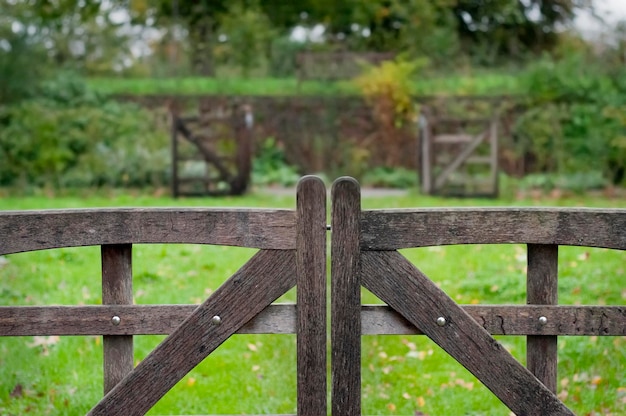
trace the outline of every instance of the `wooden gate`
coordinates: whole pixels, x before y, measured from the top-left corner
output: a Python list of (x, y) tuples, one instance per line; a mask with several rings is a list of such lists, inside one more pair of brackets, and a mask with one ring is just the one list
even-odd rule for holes
[[(88, 414), (93, 415), (142, 415), (198, 364), (234, 333), (297, 333), (297, 414), (316, 416), (327, 414), (326, 309), (326, 190), (321, 180), (307, 176), (298, 183), (296, 210), (228, 209), (98, 209), (0, 212), (0, 255), (62, 247), (101, 246), (103, 306), (0, 306), (0, 336), (65, 335), (104, 335), (104, 397)], [(557, 335), (626, 336), (626, 309), (622, 306), (557, 306), (557, 257), (559, 244), (626, 250), (626, 209), (536, 209), (532, 208), (361, 210), (359, 185), (353, 178), (340, 178), (333, 184), (331, 224), (331, 333), (332, 415), (361, 415), (361, 335), (366, 334), (425, 334), (473, 374), (517, 415), (569, 415), (573, 414), (556, 396)], [(457, 304), (400, 253), (399, 249), (456, 244), (528, 244), (527, 306), (463, 306)], [(200, 305), (132, 305), (132, 245), (147, 243), (182, 243), (223, 245), (256, 248), (258, 253)], [(133, 369), (133, 336), (143, 334), (170, 335)], [(491, 335), (527, 335), (527, 365), (525, 369)], [(360, 299), (361, 285), (379, 297), (388, 306), (363, 306)], [(297, 304), (279, 305), (271, 303), (297, 284)]]
[[(104, 376), (105, 396), (88, 414), (93, 415), (141, 415), (147, 411), (187, 373), (235, 332), (254, 333), (297, 333), (297, 405), (299, 415), (326, 415), (326, 190), (320, 179), (305, 176), (297, 186), (297, 210), (224, 209), (128, 209), (1, 212), (0, 217), (0, 255), (53, 248), (102, 245), (103, 306), (0, 307), (0, 336), (51, 335), (104, 335)], [(140, 243), (185, 243), (226, 245), (260, 249), (257, 254), (199, 306), (162, 305), (144, 306), (132, 305), (132, 281), (131, 258), (132, 245)], [(171, 334), (145, 358), (133, 369), (133, 334)], [(271, 305), (275, 300), (297, 284), (297, 305)]]
[[(426, 335), (472, 373), (517, 415), (569, 415), (573, 414), (556, 396), (557, 335), (626, 335), (626, 309), (622, 307), (600, 306), (557, 306), (557, 262), (558, 244), (626, 250), (626, 210), (546, 209), (422, 209), (361, 211), (359, 184), (350, 177), (336, 180), (332, 190), (331, 293), (332, 393), (332, 414), (337, 415), (361, 415), (361, 334), (413, 333)], [(459, 244), (500, 244), (519, 243), (528, 245), (527, 306), (460, 306), (397, 250), (407, 248)], [(527, 369), (511, 356), (492, 335), (527, 335)], [(362, 306), (360, 299), (361, 284), (389, 306)]]
[(248, 189), (252, 165), (252, 138), (253, 116), (251, 108), (247, 105), (229, 104), (212, 108), (200, 107), (198, 116), (182, 117), (172, 108), (171, 114), (172, 118), (171, 144), (172, 160), (172, 193), (174, 197), (201, 195), (241, 195)]
[(482, 119), (470, 119), (431, 117), (422, 114), (420, 118), (419, 133), (419, 147), (421, 171), (420, 180), (423, 193), (433, 195), (471, 197), (496, 197), (498, 193), (498, 122), (496, 118)]

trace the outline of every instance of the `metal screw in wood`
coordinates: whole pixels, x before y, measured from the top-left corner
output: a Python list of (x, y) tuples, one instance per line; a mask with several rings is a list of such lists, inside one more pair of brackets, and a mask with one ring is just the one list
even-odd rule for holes
[(217, 325), (216, 326), (221, 324), (221, 317), (217, 315), (216, 315), (212, 317), (211, 322), (213, 325)]
[(539, 321), (540, 325), (546, 325), (547, 323), (547, 318), (545, 316), (541, 316), (540, 318), (539, 316)]
[(436, 321), (437, 325), (442, 326), (444, 326), (446, 323), (446, 319), (443, 317), (438, 317)]
[(120, 324), (121, 320), (122, 319), (118, 316), (116, 315), (111, 318), (111, 320), (112, 324), (116, 326)]

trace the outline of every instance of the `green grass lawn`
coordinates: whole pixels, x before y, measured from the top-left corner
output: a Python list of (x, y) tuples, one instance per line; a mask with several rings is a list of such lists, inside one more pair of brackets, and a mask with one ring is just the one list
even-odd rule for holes
[[(145, 95), (157, 94), (170, 95), (243, 95), (269, 96), (310, 95), (320, 96), (349, 95), (360, 94), (351, 81), (338, 81), (334, 82), (309, 80), (300, 82), (294, 78), (214, 78), (200, 77), (166, 78), (100, 78), (94, 77), (87, 80), (88, 85), (96, 91), (104, 94)], [(417, 78), (413, 86), (413, 93), (419, 95), (497, 95), (518, 94), (523, 91), (517, 76), (506, 73), (489, 73), (474, 75), (424, 76)]]
[[(509, 411), (476, 379), (424, 336), (363, 336), (362, 391), (364, 414), (445, 415), (510, 415)], [(198, 366), (156, 405), (150, 414), (235, 414), (292, 413), (296, 411), (295, 335), (235, 335)], [(0, 414), (74, 415), (86, 413), (102, 396), (102, 358), (101, 337), (17, 337), (0, 339)], [(404, 254), (460, 304), (525, 303), (525, 247), (517, 245), (469, 245), (402, 250)], [(201, 302), (252, 256), (254, 250), (228, 247), (189, 245), (135, 245), (133, 252), (134, 294), (136, 304)], [(101, 298), (99, 247), (88, 247), (43, 251), (6, 256), (0, 266), (0, 305), (100, 304)], [(595, 415), (626, 414), (626, 337), (562, 337), (559, 341), (559, 395), (575, 413)], [(559, 303), (626, 305), (626, 264), (623, 251), (562, 247), (559, 252)], [(166, 196), (147, 195), (140, 192), (108, 191), (61, 195), (12, 196), (9, 191), (0, 191), (0, 210), (91, 207), (229, 206), (295, 208), (295, 195), (276, 196), (260, 191), (241, 198), (203, 198), (174, 200)], [(485, 200), (432, 198), (410, 192), (404, 196), (362, 198), (364, 209), (436, 206), (539, 205), (614, 207), (626, 207), (626, 200), (581, 196), (563, 199)], [(160, 335), (135, 337), (135, 360), (139, 361), (164, 338)], [(498, 337), (505, 347), (524, 363), (525, 349), (523, 337)], [(363, 291), (363, 303), (377, 303), (375, 296)], [(294, 291), (282, 297), (280, 301), (295, 301)]]

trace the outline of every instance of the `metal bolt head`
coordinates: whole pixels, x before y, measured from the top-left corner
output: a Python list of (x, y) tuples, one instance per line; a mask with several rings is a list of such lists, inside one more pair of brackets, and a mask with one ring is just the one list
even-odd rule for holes
[(538, 320), (540, 325), (546, 325), (548, 321), (546, 317), (544, 316), (540, 316)]
[(111, 318), (111, 320), (112, 324), (116, 326), (120, 324), (121, 320), (122, 319), (118, 316), (116, 315)]
[(446, 324), (446, 320), (445, 318), (440, 316), (440, 317), (437, 318), (436, 322), (438, 326), (444, 326)]
[(221, 324), (221, 317), (217, 315), (216, 315), (211, 318), (211, 323), (216, 326)]

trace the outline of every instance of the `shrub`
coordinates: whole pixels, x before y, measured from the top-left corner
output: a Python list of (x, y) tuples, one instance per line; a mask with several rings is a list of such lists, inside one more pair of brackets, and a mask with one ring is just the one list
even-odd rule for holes
[(626, 119), (622, 116), (626, 103), (621, 83), (626, 73), (625, 69), (603, 68), (585, 61), (583, 55), (574, 55), (558, 61), (545, 57), (530, 67), (524, 78), (528, 99), (528, 110), (518, 119), (513, 131), (521, 154), (530, 155), (534, 163), (533, 172), (551, 172), (561, 175), (586, 174), (601, 171), (605, 179), (615, 184), (624, 183), (624, 171), (626, 167)]
[(287, 163), (284, 152), (274, 138), (270, 137), (263, 141), (260, 146), (253, 161), (252, 174), (252, 182), (256, 185), (272, 185), (291, 186), (296, 184), (300, 176), (296, 168)]
[(80, 81), (66, 77), (62, 77), (42, 87), (42, 95), (35, 99), (26, 100), (3, 109), (0, 116), (0, 185), (9, 186), (24, 185), (60, 187), (106, 186), (127, 186), (162, 185), (167, 181), (170, 161), (166, 127), (157, 129), (149, 112), (133, 104), (123, 103), (104, 99), (89, 92)]
[(35, 88), (41, 77), (43, 72), (43, 66), (38, 64), (42, 59), (42, 54), (40, 50), (29, 43), (26, 35), (13, 33), (11, 30), (0, 32), (0, 105), (5, 104), (12, 103), (31, 96), (34, 92)]
[(417, 175), (416, 171), (403, 168), (397, 168), (379, 167), (370, 171), (364, 175), (362, 181), (364, 185), (376, 187), (390, 188), (405, 189), (417, 187)]

